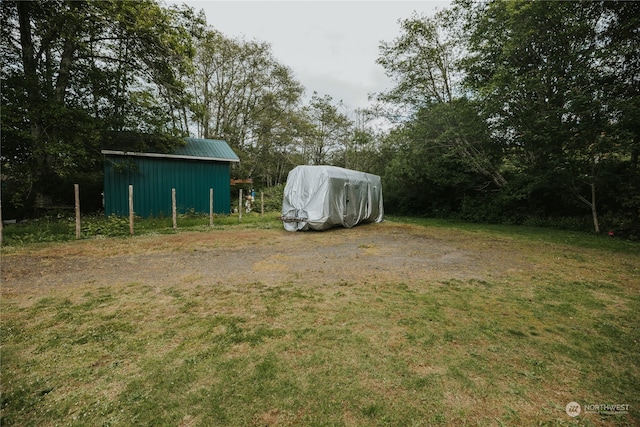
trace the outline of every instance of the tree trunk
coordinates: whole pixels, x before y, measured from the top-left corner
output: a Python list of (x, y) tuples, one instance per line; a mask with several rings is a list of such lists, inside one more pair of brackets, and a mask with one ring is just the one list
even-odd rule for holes
[(22, 58), (27, 94), (28, 104), (26, 107), (29, 123), (31, 141), (31, 155), (36, 164), (30, 170), (31, 179), (27, 193), (30, 194), (33, 189), (34, 182), (38, 181), (45, 166), (45, 158), (43, 154), (39, 154), (38, 146), (43, 133), (40, 121), (40, 107), (41, 101), (39, 83), (37, 72), (37, 63), (32, 36), (31, 21), (31, 2), (27, 1), (18, 1), (17, 8), (19, 22), (20, 42), (22, 54)]
[(596, 203), (596, 194), (595, 183), (592, 182), (590, 185), (591, 187), (591, 204), (590, 202), (594, 225), (594, 229), (596, 234), (599, 234), (600, 232), (599, 222), (598, 217)]
[(39, 96), (36, 59), (34, 55), (34, 47), (31, 32), (31, 2), (27, 1), (18, 1), (17, 8), (19, 20), (20, 40), (24, 73), (26, 78), (28, 95), (32, 107), (37, 103)]
[(595, 233), (600, 233), (600, 229), (597, 210), (596, 197), (596, 185), (594, 181), (588, 183), (591, 190), (591, 200), (589, 200), (580, 193), (574, 182), (572, 182), (572, 191), (577, 198), (591, 209)]
[(207, 76), (204, 83), (203, 90), (203, 114), (202, 121), (203, 131), (203, 135), (205, 139), (211, 138), (210, 131), (210, 103), (209, 86), (208, 88), (209, 82), (209, 77)]
[[(57, 104), (64, 105), (64, 96), (70, 80), (72, 65), (77, 46), (74, 39), (69, 36), (65, 41), (61, 60), (58, 73), (58, 77), (56, 81), (55, 94)], [(73, 2), (74, 5), (77, 2)]]

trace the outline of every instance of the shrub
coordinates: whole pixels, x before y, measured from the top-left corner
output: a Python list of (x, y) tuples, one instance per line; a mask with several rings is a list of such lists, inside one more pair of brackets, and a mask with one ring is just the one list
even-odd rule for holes
[(116, 236), (124, 236), (129, 234), (129, 218), (113, 215), (106, 217), (102, 215), (96, 215), (94, 216), (83, 217), (81, 223), (82, 233), (86, 236), (107, 236), (111, 237)]
[[(276, 186), (266, 188), (262, 190), (264, 193), (264, 206), (265, 212), (277, 212), (281, 211), (282, 205), (283, 196), (285, 184), (281, 184)], [(260, 201), (258, 192), (258, 200), (256, 200), (259, 211), (259, 205)]]
[(5, 225), (3, 229), (3, 245), (10, 245), (62, 241), (70, 240), (73, 236), (72, 235), (74, 224), (73, 220), (65, 217), (61, 215), (55, 216), (47, 216), (14, 224)]

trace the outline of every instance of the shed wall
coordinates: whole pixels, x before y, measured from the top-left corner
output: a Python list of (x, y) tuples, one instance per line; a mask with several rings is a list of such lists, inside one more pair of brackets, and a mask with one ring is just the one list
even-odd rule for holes
[(129, 185), (134, 185), (134, 214), (144, 217), (166, 215), (171, 215), (171, 190), (175, 187), (178, 213), (185, 213), (192, 209), (199, 213), (209, 213), (209, 189), (214, 188), (214, 212), (228, 214), (230, 210), (230, 164), (225, 162), (186, 160), (117, 156), (105, 156), (104, 179), (105, 214), (125, 216), (129, 213), (128, 199)]

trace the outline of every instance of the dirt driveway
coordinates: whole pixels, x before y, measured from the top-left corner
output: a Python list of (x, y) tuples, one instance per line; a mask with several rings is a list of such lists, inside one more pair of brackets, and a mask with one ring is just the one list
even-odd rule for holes
[(181, 232), (176, 234), (140, 236), (133, 238), (94, 239), (31, 247), (2, 255), (2, 294), (23, 293), (47, 294), (54, 289), (136, 283), (157, 286), (172, 286), (197, 283), (229, 285), (258, 282), (267, 285), (290, 282), (317, 285), (344, 282), (372, 283), (454, 279), (485, 279), (512, 273), (527, 263), (522, 254), (514, 253), (510, 245), (490, 245), (484, 237), (482, 246), (474, 245), (471, 236), (411, 225), (386, 222), (359, 226), (352, 229), (338, 228), (323, 232), (287, 232), (281, 229), (235, 230), (213, 230), (209, 232)]

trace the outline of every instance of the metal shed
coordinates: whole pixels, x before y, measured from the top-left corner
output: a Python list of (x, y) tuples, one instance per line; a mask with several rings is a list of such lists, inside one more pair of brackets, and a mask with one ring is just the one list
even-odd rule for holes
[(172, 215), (172, 188), (176, 190), (177, 209), (179, 213), (184, 213), (192, 210), (199, 213), (208, 213), (210, 188), (214, 188), (214, 213), (229, 213), (231, 204), (230, 185), (230, 164), (239, 161), (238, 157), (225, 141), (208, 139), (185, 138), (185, 145), (179, 147), (170, 153), (142, 152), (130, 152), (111, 150), (101, 150), (105, 157), (104, 166), (104, 200), (105, 214), (127, 216), (129, 211), (128, 199), (129, 195), (129, 184), (134, 186), (133, 204), (136, 215), (143, 217), (166, 215)]

